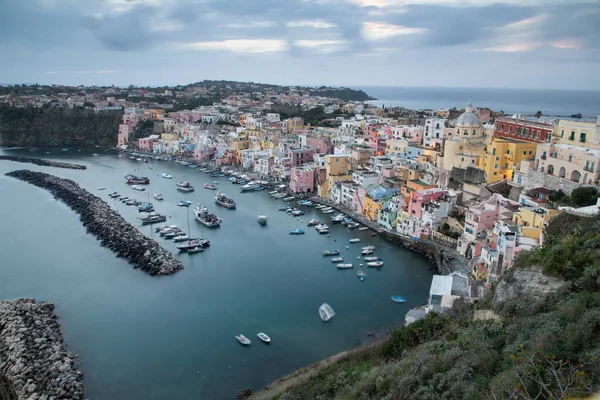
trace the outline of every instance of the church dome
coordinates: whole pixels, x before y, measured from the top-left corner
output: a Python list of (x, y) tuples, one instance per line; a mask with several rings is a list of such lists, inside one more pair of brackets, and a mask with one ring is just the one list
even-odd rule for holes
[(473, 107), (471, 103), (468, 103), (466, 107), (465, 113), (461, 114), (457, 119), (456, 124), (457, 127), (480, 127), (481, 123), (479, 118), (473, 111)]

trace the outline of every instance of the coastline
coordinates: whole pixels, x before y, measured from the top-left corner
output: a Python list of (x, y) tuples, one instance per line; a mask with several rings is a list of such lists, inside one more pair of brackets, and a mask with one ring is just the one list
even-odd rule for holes
[(83, 374), (77, 367), (76, 354), (67, 351), (54, 310), (54, 304), (49, 302), (36, 302), (35, 299), (25, 298), (10, 301), (6, 299), (0, 303), (0, 353), (3, 362), (0, 368), (0, 373), (9, 385), (5, 390), (15, 392), (8, 395), (16, 395), (18, 399), (33, 399), (46, 400), (55, 398), (80, 400), (84, 398)]

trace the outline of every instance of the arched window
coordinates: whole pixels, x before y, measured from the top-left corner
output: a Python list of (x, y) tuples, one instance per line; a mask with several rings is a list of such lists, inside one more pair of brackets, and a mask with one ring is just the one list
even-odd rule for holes
[(457, 135), (461, 134), (460, 133), (460, 128), (458, 128), (457, 131)]
[(547, 174), (549, 175), (553, 175), (554, 173), (554, 166), (552, 165), (548, 165), (547, 170)]
[(578, 183), (579, 183), (581, 176), (579, 171), (575, 170), (571, 173), (571, 181)]
[(559, 171), (559, 177), (561, 178), (565, 178), (566, 174), (566, 169), (563, 167), (561, 167)]
[(476, 129), (473, 129), (473, 131), (472, 135), (475, 136), (476, 134)]

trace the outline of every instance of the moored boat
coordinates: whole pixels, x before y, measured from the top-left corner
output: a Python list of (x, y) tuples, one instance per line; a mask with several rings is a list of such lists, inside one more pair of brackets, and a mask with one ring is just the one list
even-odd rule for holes
[(259, 332), (257, 335), (258, 338), (265, 343), (269, 343), (271, 342), (271, 338), (263, 332)]
[(379, 260), (375, 261), (366, 263), (368, 267), (376, 267), (376, 268), (380, 267), (384, 265), (383, 261)]
[(332, 216), (331, 221), (333, 223), (338, 223), (342, 222), (344, 218), (343, 215), (335, 215), (337, 216)]
[(207, 239), (199, 238), (201, 239), (191, 239), (186, 242), (183, 243), (176, 246), (177, 249), (181, 251), (187, 251), (196, 247), (200, 247), (204, 248), (209, 246), (211, 242)]
[(323, 228), (316, 231), (320, 234), (326, 235), (324, 234), (329, 234), (330, 232), (329, 228)]
[(161, 176), (166, 179), (172, 179), (172, 175), (171, 175), (167, 173), (162, 173)]
[(135, 184), (131, 186), (132, 188), (132, 189), (140, 191), (145, 191), (145, 188), (139, 185)]
[(323, 213), (326, 214), (330, 214), (334, 212), (334, 210), (332, 209), (327, 209), (329, 210), (322, 209)]
[(405, 303), (406, 301), (406, 299), (404, 297), (400, 296), (391, 296), (391, 298), (394, 302), (401, 303)]
[(208, 212), (208, 208), (199, 204), (194, 209), (194, 211), (197, 221), (208, 227), (218, 227), (221, 223), (223, 221), (214, 214)]
[(217, 190), (217, 187), (214, 185), (206, 183), (205, 185), (204, 183), (204, 188), (206, 189), (213, 190)]
[(215, 202), (220, 205), (227, 208), (231, 209), (235, 209), (236, 208), (236, 204), (234, 200), (225, 196), (225, 194), (218, 192), (215, 196)]
[(336, 250), (338, 249), (334, 250), (324, 250), (322, 253), (323, 256), (331, 256), (338, 255), (340, 254), (340, 250)]
[(288, 233), (295, 235), (303, 234), (305, 233), (304, 230), (300, 229), (294, 229), (296, 230), (292, 230)]
[(262, 186), (256, 182), (251, 182), (241, 186), (241, 192), (253, 191)]
[(333, 309), (329, 304), (325, 303), (323, 303), (319, 308), (319, 315), (323, 322), (324, 320), (325, 322), (330, 320), (336, 315)]
[(154, 198), (157, 200), (162, 201), (164, 199), (163, 194), (159, 193), (155, 193), (157, 194), (154, 194)]
[(317, 230), (317, 231), (321, 229), (328, 229), (329, 227), (328, 225), (324, 224), (319, 224), (315, 226), (315, 230)]
[(201, 252), (205, 251), (203, 250), (205, 249), (200, 246), (196, 246), (194, 247), (186, 249), (188, 254), (193, 254)]
[(154, 210), (153, 205), (152, 203), (144, 203), (138, 207), (138, 211), (141, 212), (150, 212)]
[(368, 227), (364, 226), (363, 227), (359, 227), (358, 231), (359, 230), (360, 231), (364, 231), (369, 229)]
[(340, 269), (349, 269), (354, 268), (354, 264), (350, 263), (347, 263), (343, 264), (337, 264), (337, 268)]
[(357, 273), (358, 278), (362, 281), (367, 277), (367, 273), (366, 272), (362, 270), (358, 270)]
[(284, 205), (283, 206), (279, 206), (278, 209), (280, 211), (286, 211), (290, 208), (288, 206)]
[(129, 174), (125, 176), (125, 180), (126, 179), (128, 184), (134, 184), (138, 185), (143, 184), (147, 184), (151, 183), (148, 177), (139, 177), (132, 174)]
[(240, 335), (236, 335), (235, 337), (238, 342), (243, 345), (250, 345), (251, 343), (251, 341), (246, 337), (242, 334), (238, 334)]
[(354, 239), (350, 239), (349, 242), (350, 243), (356, 243), (360, 242), (360, 239), (358, 238), (352, 238)]
[(295, 199), (295, 197), (293, 196), (287, 196), (289, 197), (284, 197), (283, 200), (286, 201), (290, 201)]
[(175, 185), (177, 186), (177, 190), (184, 192), (190, 192), (194, 191), (194, 187), (190, 185), (190, 183), (186, 181), (181, 181), (183, 182), (179, 182)]
[(115, 192), (111, 193), (108, 195), (109, 197), (114, 199), (115, 198), (116, 198), (120, 196), (119, 193)]
[(378, 259), (378, 257), (372, 256), (366, 256), (368, 257), (364, 257), (364, 260), (369, 262), (373, 261), (377, 261)]
[(189, 207), (191, 204), (191, 202), (186, 200), (182, 200), (177, 202), (176, 205), (182, 207)]
[(308, 221), (307, 226), (315, 226), (320, 224), (321, 222), (319, 220), (315, 219), (310, 219), (312, 220)]
[(349, 222), (347, 225), (348, 228), (351, 229), (357, 228), (359, 225), (358, 223), (354, 222)]
[(373, 254), (374, 250), (370, 249), (363, 249), (365, 250), (361, 250), (361, 254), (364, 255), (368, 255)]
[(158, 223), (167, 221), (166, 220), (166, 215), (164, 215), (156, 213), (152, 213), (145, 217), (142, 217), (141, 220), (143, 225)]
[(368, 246), (364, 246), (360, 249), (365, 250), (374, 250), (377, 248), (373, 245), (366, 245)]
[(257, 218), (258, 223), (261, 225), (266, 225), (267, 221), (267, 217), (264, 215), (259, 215)]
[(300, 216), (305, 214), (304, 211), (300, 210), (295, 210), (291, 212), (291, 215), (294, 216)]
[(340, 263), (344, 261), (344, 258), (340, 256), (341, 257), (335, 257), (331, 259), (331, 262), (334, 263)]

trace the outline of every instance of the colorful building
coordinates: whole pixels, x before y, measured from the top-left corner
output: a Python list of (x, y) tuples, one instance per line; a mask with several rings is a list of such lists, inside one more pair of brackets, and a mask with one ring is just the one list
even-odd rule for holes
[(290, 190), (295, 193), (313, 193), (315, 190), (315, 168), (308, 166), (304, 166), (302, 167), (292, 167), (290, 173)]
[(494, 136), (504, 138), (537, 143), (549, 143), (552, 138), (554, 128), (552, 124), (537, 122), (521, 119), (502, 117), (496, 118)]
[(483, 158), (483, 163), (482, 168), (487, 175), (487, 182), (490, 183), (496, 182), (504, 179), (511, 180), (513, 175), (514, 170), (517, 164), (526, 159), (531, 159), (535, 158), (537, 145), (535, 142), (529, 142), (518, 140), (494, 137), (488, 146)]
[(597, 184), (600, 178), (600, 150), (578, 146), (563, 144), (540, 144), (537, 151), (535, 163), (536, 169), (550, 175), (569, 180), (573, 182), (587, 184)]
[(600, 149), (600, 116), (599, 114), (596, 123), (566, 120), (559, 120), (558, 124), (554, 126), (554, 135), (558, 140), (558, 144), (565, 144), (589, 148), (596, 149)]

